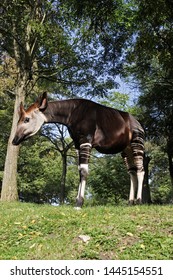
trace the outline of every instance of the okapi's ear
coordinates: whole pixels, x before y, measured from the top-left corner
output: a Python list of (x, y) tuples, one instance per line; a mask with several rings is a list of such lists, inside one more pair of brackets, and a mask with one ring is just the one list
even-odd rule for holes
[(25, 113), (24, 107), (22, 102), (21, 102), (19, 107), (18, 110), (19, 117), (21, 117), (22, 114)]
[(45, 110), (46, 109), (48, 104), (47, 94), (48, 93), (44, 92), (41, 97), (38, 101), (39, 107), (38, 105), (39, 109), (40, 110)]

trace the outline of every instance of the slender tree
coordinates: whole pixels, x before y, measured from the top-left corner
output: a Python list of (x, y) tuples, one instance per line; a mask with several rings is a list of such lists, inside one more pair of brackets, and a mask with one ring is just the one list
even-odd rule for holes
[[(37, 80), (43, 75), (52, 75), (56, 71), (50, 67), (49, 71), (47, 71), (47, 65), (51, 66), (51, 61), (55, 48), (51, 50), (51, 47), (55, 41), (55, 32), (57, 32), (56, 40), (58, 45), (61, 50), (56, 50), (58, 54), (65, 48), (66, 44), (65, 38), (63, 41), (62, 29), (57, 24), (53, 24), (55, 20), (53, 12), (51, 8), (51, 2), (47, 1), (21, 1), (23, 0), (15, 1), (3, 0), (0, 5), (0, 29), (2, 36), (1, 48), (1, 52), (6, 52), (8, 56), (14, 58), (15, 64), (15, 84), (13, 89), (13, 93), (15, 97), (15, 101), (13, 118), (11, 131), (8, 143), (4, 172), (1, 196), (1, 201), (12, 201), (18, 199), (17, 188), (17, 159), (19, 151), (19, 147), (12, 146), (12, 141), (16, 128), (18, 117), (18, 109), (20, 102), (24, 102), (25, 98), (32, 90)], [(49, 60), (44, 58), (49, 55)], [(57, 42), (64, 41), (61, 44)], [(45, 37), (47, 40), (45, 43)]]
[[(2, 201), (6, 201), (16, 200), (18, 196), (17, 189), (17, 182), (16, 178), (17, 170), (17, 160), (19, 149), (19, 147), (14, 147), (12, 144), (12, 139), (15, 133), (18, 116), (17, 111), (20, 102), (24, 102), (25, 97), (26, 93), (26, 89), (27, 85), (30, 80), (29, 74), (31, 70), (30, 57), (32, 54), (32, 48), (34, 48), (34, 41), (31, 47), (31, 27), (29, 23), (27, 24), (22, 20), (21, 9), (21, 4), (19, 0), (19, 4), (14, 7), (14, 4), (9, 1), (2, 1), (1, 4), (1, 31), (3, 38), (1, 47), (13, 57), (16, 63), (16, 83), (14, 89), (14, 93), (16, 97), (15, 102), (13, 119), (11, 133), (9, 138), (7, 151), (5, 164), (4, 173), (1, 196)], [(30, 11), (31, 19), (33, 12)], [(21, 33), (21, 37), (19, 37), (19, 33)]]

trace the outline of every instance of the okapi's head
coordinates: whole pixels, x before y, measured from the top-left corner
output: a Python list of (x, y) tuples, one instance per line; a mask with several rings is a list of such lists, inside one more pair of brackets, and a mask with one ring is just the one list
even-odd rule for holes
[(43, 92), (43, 95), (33, 104), (26, 110), (25, 111), (22, 103), (20, 104), (19, 113), (19, 120), (17, 126), (16, 132), (14, 138), (12, 142), (13, 145), (19, 145), (21, 142), (35, 134), (36, 134), (46, 120), (46, 118), (43, 112), (47, 107), (47, 94)]

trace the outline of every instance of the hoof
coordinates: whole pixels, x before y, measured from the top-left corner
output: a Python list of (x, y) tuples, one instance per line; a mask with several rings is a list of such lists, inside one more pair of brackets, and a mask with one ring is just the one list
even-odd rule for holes
[(129, 206), (133, 206), (135, 204), (134, 201), (135, 200), (129, 200), (128, 204)]
[(142, 203), (142, 199), (137, 199), (136, 202), (137, 205), (141, 205)]
[(84, 201), (85, 200), (81, 197), (79, 198), (77, 198), (76, 201), (76, 208), (82, 208)]

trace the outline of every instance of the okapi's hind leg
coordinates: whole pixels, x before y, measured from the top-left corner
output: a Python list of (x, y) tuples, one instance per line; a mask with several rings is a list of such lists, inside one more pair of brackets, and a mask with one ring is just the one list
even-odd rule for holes
[[(143, 149), (139, 150), (133, 148), (133, 145), (125, 149), (125, 150), (122, 154), (123, 157), (130, 176), (130, 188), (129, 201), (129, 205), (131, 205), (135, 204), (135, 195), (136, 197), (136, 202), (137, 204), (141, 204), (142, 202), (142, 192), (144, 175), (143, 160)], [(137, 197), (136, 195), (137, 192)]]
[(133, 158), (137, 173), (137, 180), (138, 184), (137, 191), (137, 198), (136, 202), (137, 204), (141, 204), (142, 202), (142, 194), (144, 175), (144, 132), (142, 128), (138, 126), (138, 129), (134, 131), (133, 136), (133, 138), (131, 142), (131, 146), (133, 154)]
[(122, 156), (124, 160), (126, 167), (130, 176), (130, 186), (129, 201), (129, 205), (133, 205), (135, 202), (135, 197), (136, 191), (138, 187), (137, 170), (135, 164), (134, 165), (133, 154), (131, 148), (132, 147), (128, 147), (124, 152), (123, 150)]
[(138, 204), (142, 204), (142, 192), (143, 186), (144, 174), (143, 159), (143, 155), (137, 155), (139, 156), (135, 156), (134, 159), (135, 164), (137, 167), (137, 179), (138, 183), (137, 196), (136, 203)]
[(92, 146), (91, 145), (90, 143), (85, 143), (80, 145), (79, 156), (79, 171), (80, 181), (77, 198), (76, 201), (76, 208), (79, 209), (83, 206), (84, 200), (84, 195), (85, 191), (86, 181), (88, 174), (88, 163)]

